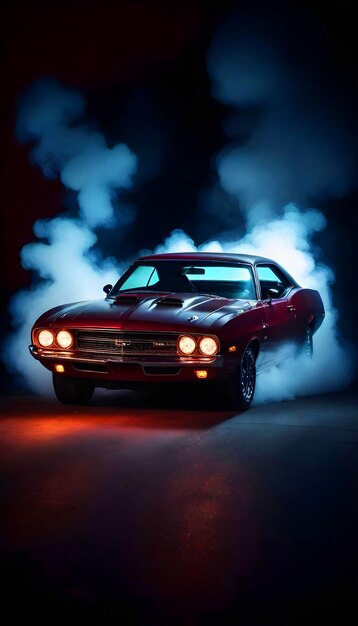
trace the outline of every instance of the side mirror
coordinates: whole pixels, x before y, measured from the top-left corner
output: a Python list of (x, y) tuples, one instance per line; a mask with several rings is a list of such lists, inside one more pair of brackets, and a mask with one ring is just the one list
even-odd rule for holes
[(113, 287), (111, 284), (108, 284), (103, 287), (103, 291), (107, 294), (109, 294)]
[(279, 297), (279, 291), (276, 289), (269, 289), (267, 292), (267, 299), (270, 304), (271, 302), (271, 300)]

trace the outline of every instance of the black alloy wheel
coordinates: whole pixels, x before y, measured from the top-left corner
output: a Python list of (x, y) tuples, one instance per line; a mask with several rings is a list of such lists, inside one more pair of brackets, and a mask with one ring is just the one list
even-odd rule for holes
[(247, 410), (251, 405), (254, 396), (256, 381), (256, 370), (255, 357), (252, 350), (249, 346), (243, 354), (239, 369), (239, 379), (236, 383), (236, 390), (234, 401), (234, 408), (241, 410)]
[(249, 346), (245, 351), (238, 367), (234, 370), (229, 379), (225, 381), (221, 381), (221, 385), (216, 388), (216, 400), (222, 408), (232, 411), (244, 411), (250, 408), (254, 396), (256, 381), (256, 369), (255, 356), (252, 349)]
[(243, 355), (240, 367), (240, 375), (241, 397), (242, 402), (247, 409), (250, 406), (254, 395), (256, 380), (256, 373), (255, 360), (254, 355), (251, 349), (247, 349)]

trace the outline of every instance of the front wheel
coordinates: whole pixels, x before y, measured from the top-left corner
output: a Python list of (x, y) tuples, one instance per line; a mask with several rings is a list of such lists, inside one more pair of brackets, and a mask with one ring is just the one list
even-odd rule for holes
[(56, 396), (61, 403), (68, 404), (87, 404), (90, 400), (93, 394), (95, 388), (93, 383), (89, 380), (64, 376), (53, 373), (53, 385)]
[(239, 369), (239, 376), (238, 387), (236, 395), (236, 407), (240, 410), (247, 410), (251, 405), (254, 396), (256, 381), (256, 369), (255, 358), (252, 350), (248, 348), (243, 355)]
[(254, 353), (251, 348), (247, 348), (244, 353), (240, 364), (232, 374), (226, 383), (222, 392), (223, 396), (221, 404), (232, 410), (244, 411), (250, 408), (254, 396), (256, 381), (256, 366)]

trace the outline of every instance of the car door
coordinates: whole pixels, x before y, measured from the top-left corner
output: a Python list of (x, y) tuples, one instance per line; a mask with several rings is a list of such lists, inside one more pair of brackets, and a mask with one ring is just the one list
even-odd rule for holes
[[(265, 310), (266, 326), (266, 349), (267, 355), (266, 360), (272, 360), (280, 349), (285, 345), (295, 342), (297, 337), (297, 322), (295, 308), (290, 302), (290, 296), (293, 286), (289, 279), (281, 270), (281, 269), (273, 264), (257, 264), (256, 269), (260, 290), (260, 296)], [(275, 289), (279, 292), (277, 297), (269, 299), (268, 294), (269, 289)]]

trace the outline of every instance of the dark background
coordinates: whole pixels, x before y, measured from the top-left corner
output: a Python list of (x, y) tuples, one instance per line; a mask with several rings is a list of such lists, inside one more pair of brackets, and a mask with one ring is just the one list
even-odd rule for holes
[[(221, 20), (242, 3), (225, 0), (218, 2), (93, 2), (56, 0), (50, 3), (33, 0), (26, 2), (9, 2), (2, 7), (2, 133), (1, 204), (2, 330), (8, 332), (7, 302), (14, 292), (31, 284), (32, 274), (22, 268), (19, 259), (19, 251), (24, 244), (34, 240), (32, 229), (35, 219), (54, 216), (64, 211), (75, 213), (75, 200), (57, 180), (48, 180), (29, 161), (29, 145), (19, 145), (15, 137), (16, 110), (20, 96), (36, 78), (52, 76), (84, 92), (88, 102), (88, 121), (94, 120), (111, 145), (123, 140), (139, 156), (140, 164), (134, 187), (125, 199), (137, 214), (134, 223), (120, 234), (104, 229), (97, 230), (101, 252), (121, 259), (134, 256), (143, 248), (153, 248), (175, 228), (182, 228), (199, 243), (227, 229), (227, 210), (225, 221), (220, 213), (203, 213), (201, 206), (205, 200), (205, 191), (215, 184), (217, 177), (213, 164), (214, 157), (228, 142), (221, 125), (230, 110), (212, 97), (206, 62), (207, 49)], [(325, 69), (332, 88), (342, 91), (352, 111), (358, 104), (357, 41), (353, 2), (337, 2), (330, 4), (316, 1), (291, 4), (275, 2), (270, 9), (278, 21), (291, 20), (299, 13), (298, 32), (305, 22), (316, 32)], [(358, 193), (354, 190), (346, 197), (326, 201), (319, 206), (328, 219), (328, 227), (318, 238), (321, 259), (335, 269), (334, 301), (340, 313), (339, 328), (343, 337), (357, 341), (355, 317), (356, 292), (352, 287), (352, 261), (355, 256), (358, 226), (356, 205)], [(238, 236), (243, 233), (243, 222), (233, 200), (229, 222)], [(257, 2), (258, 17), (267, 9), (267, 3)], [(302, 32), (302, 54), (309, 55)]]

